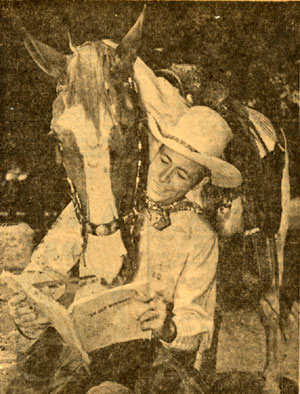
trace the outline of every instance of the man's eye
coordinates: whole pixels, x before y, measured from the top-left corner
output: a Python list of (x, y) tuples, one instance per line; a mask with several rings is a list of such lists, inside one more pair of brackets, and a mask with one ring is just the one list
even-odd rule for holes
[(167, 165), (168, 163), (168, 162), (165, 158), (161, 157), (160, 158), (160, 159), (162, 163)]
[(187, 176), (184, 174), (178, 171), (177, 173), (180, 179), (187, 180), (188, 180)]

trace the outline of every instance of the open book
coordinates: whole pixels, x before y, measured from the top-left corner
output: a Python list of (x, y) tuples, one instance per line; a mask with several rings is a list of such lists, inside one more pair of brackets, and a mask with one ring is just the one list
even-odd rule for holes
[(38, 310), (44, 314), (69, 346), (78, 350), (82, 356), (83, 359), (88, 365), (90, 360), (88, 354), (93, 351), (110, 345), (116, 343), (139, 339), (151, 339), (151, 333), (142, 331), (136, 315), (138, 298), (145, 288), (145, 283), (133, 283), (110, 289), (104, 289), (100, 285), (91, 292), (87, 292), (84, 297), (77, 299), (67, 308), (66, 308), (54, 299), (51, 295), (44, 292), (33, 284), (29, 283), (22, 275), (16, 275), (5, 271), (1, 274), (0, 279), (6, 282), (8, 286), (17, 291), (23, 291), (27, 296), (36, 306)]

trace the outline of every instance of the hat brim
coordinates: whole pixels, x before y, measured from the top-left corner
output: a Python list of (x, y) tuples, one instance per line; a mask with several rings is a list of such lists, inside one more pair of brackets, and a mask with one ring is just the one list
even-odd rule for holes
[(152, 136), (164, 145), (187, 158), (207, 168), (211, 171), (212, 179), (212, 184), (219, 187), (228, 188), (236, 188), (242, 184), (242, 176), (240, 172), (236, 167), (225, 161), (216, 157), (210, 156), (204, 153), (193, 152), (183, 145), (176, 141), (167, 137), (163, 137), (157, 125), (156, 121), (151, 114), (148, 113), (148, 118), (149, 126)]

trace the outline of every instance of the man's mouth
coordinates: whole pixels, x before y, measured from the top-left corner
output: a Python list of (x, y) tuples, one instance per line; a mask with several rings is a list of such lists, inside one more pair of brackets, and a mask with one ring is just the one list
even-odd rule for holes
[(155, 192), (157, 192), (159, 194), (163, 194), (169, 191), (163, 187), (158, 183), (156, 181), (152, 182), (154, 183), (154, 188)]

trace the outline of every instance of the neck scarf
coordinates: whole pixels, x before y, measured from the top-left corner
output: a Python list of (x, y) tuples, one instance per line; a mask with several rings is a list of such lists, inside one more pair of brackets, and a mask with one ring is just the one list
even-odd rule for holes
[(171, 225), (170, 214), (174, 212), (183, 211), (191, 211), (201, 215), (203, 214), (203, 209), (196, 203), (189, 200), (185, 197), (179, 200), (167, 205), (163, 205), (156, 202), (151, 199), (146, 195), (145, 204), (147, 210), (155, 211), (158, 215), (158, 219), (151, 225), (156, 229), (160, 231)]

